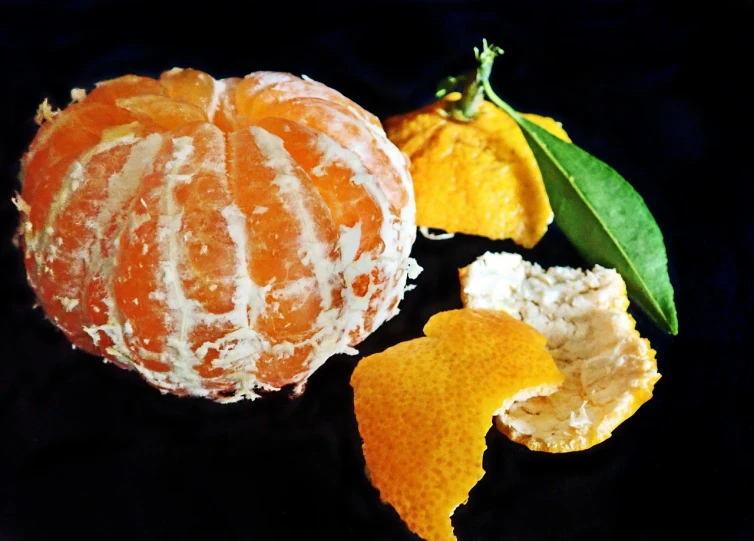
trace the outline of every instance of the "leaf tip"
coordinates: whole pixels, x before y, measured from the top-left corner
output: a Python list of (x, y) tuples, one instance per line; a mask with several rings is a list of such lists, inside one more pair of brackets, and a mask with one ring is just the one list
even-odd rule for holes
[(640, 307), (662, 331), (673, 336), (677, 336), (679, 331), (677, 312), (674, 302), (671, 300), (669, 304), (663, 305), (665, 306), (658, 311), (654, 311), (654, 316), (652, 311), (645, 309), (640, 302)]
[(669, 321), (669, 333), (674, 336), (677, 336), (679, 331), (678, 324), (677, 312), (673, 304), (671, 313), (671, 317)]

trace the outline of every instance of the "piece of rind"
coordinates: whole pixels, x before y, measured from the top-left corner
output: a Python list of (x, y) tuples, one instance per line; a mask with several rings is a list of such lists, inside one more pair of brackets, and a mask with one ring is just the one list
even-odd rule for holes
[(351, 384), (354, 390), (354, 407), (370, 479), (384, 501), (392, 505), (410, 529), (428, 541), (445, 541), (455, 539), (450, 518), (456, 508), (467, 500), (470, 491), (483, 475), (482, 459), (486, 446), (485, 437), (494, 414), (503, 406), (533, 395), (552, 393), (564, 379), (545, 347), (545, 339), (531, 327), (499, 311), (461, 309), (435, 314), (424, 327), (425, 337), (400, 343), (384, 351), (362, 359), (352, 375)]
[[(512, 118), (490, 102), (482, 101), (478, 114), (470, 123), (459, 123), (446, 114), (449, 104), (461, 98), (460, 93), (452, 93), (444, 98), (413, 112), (388, 118), (385, 122), (387, 136), (410, 158), (417, 208), (416, 225), (448, 232), (483, 236), (492, 239), (511, 239), (522, 247), (531, 248), (542, 238), (554, 217), (537, 163), (519, 127)], [(528, 114), (522, 115), (565, 141), (570, 141), (561, 124), (551, 118)]]
[(459, 270), (464, 307), (502, 310), (531, 325), (548, 338), (547, 347), (566, 378), (560, 389), (548, 397), (535, 398), (513, 404), (508, 410), (499, 412), (495, 424), (508, 437), (534, 450), (557, 453), (584, 450), (606, 440), (618, 426), (636, 412), (640, 406), (651, 398), (654, 386), (659, 379), (655, 354), (648, 341), (636, 331), (634, 318), (626, 311), (629, 305), (624, 281), (616, 271), (598, 266), (586, 271), (564, 267), (552, 267), (546, 271), (515, 254), (487, 252), (470, 265)]

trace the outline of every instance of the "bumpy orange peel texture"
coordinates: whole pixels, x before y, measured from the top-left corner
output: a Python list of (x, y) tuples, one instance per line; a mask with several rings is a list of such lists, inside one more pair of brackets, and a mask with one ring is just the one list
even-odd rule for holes
[(552, 392), (563, 378), (545, 348), (545, 339), (531, 327), (502, 312), (468, 309), (460, 309), (435, 314), (424, 327), (426, 337), (404, 342), (361, 360), (352, 375), (355, 411), (368, 473), (382, 500), (391, 504), (412, 531), (428, 541), (455, 540), (450, 518), (456, 507), (466, 501), (470, 490), (483, 476), (482, 459), (486, 447), (485, 436), (492, 425), (492, 415), (522, 393)]
[[(496, 239), (509, 239), (526, 248), (533, 247), (544, 235), (553, 215), (536, 161), (520, 129), (510, 116), (490, 102), (481, 102), (477, 116), (468, 122), (459, 121), (448, 115), (447, 110), (460, 96), (459, 92), (451, 94), (417, 111), (388, 118), (385, 123), (387, 135), (410, 159), (417, 207), (416, 221), (419, 226), (442, 229), (449, 232), (471, 234)], [(570, 140), (560, 124), (553, 119), (525, 113), (526, 118), (566, 141)]]

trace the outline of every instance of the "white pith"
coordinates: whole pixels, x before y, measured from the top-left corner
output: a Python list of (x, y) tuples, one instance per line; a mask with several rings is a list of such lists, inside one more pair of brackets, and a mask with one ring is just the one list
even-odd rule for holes
[(613, 430), (651, 396), (653, 386), (660, 377), (649, 343), (636, 332), (634, 321), (626, 311), (628, 304), (625, 282), (616, 271), (599, 266), (587, 271), (565, 267), (552, 267), (546, 270), (525, 260), (518, 254), (488, 252), (461, 271), (463, 304), (471, 308), (503, 310), (532, 326), (547, 339), (547, 348), (566, 379), (557, 390), (547, 396), (531, 396), (505, 405), (497, 414), (498, 421), (515, 440), (523, 441), (532, 448), (565, 451), (584, 449), (607, 438)]

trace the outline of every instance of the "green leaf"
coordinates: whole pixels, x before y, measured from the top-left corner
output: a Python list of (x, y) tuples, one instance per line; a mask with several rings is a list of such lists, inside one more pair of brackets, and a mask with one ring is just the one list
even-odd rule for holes
[[(521, 116), (498, 96), (491, 87), (489, 78), (495, 58), (503, 51), (484, 40), (482, 50), (474, 48), (477, 65), (475, 76), (469, 78), (452, 117), (469, 122), (478, 112), (478, 101), (486, 95), (489, 100), (510, 115), (520, 127), (537, 161), (556, 221), (566, 236), (588, 262), (617, 270), (626, 282), (628, 293), (632, 300), (665, 331), (674, 335), (679, 332), (673, 289), (668, 275), (667, 256), (661, 231), (642, 198), (620, 174), (603, 162), (574, 145), (564, 141)], [(441, 92), (458, 79), (447, 78), (441, 86)]]
[(668, 275), (666, 251), (661, 231), (642, 198), (619, 173), (603, 162), (576, 146), (560, 139), (539, 126), (516, 114), (514, 118), (520, 126), (541, 170), (546, 190), (557, 222), (563, 232), (587, 261), (618, 270), (626, 282), (629, 295), (663, 330), (675, 335), (679, 332), (673, 289)]
[(508, 113), (519, 124), (539, 166), (556, 221), (565, 235), (588, 262), (617, 270), (625, 280), (629, 295), (665, 332), (675, 335), (679, 332), (673, 289), (668, 275), (666, 251), (661, 231), (642, 198), (617, 171), (573, 144), (564, 141), (524, 118), (498, 97), (486, 82), (485, 90), (490, 100)]

